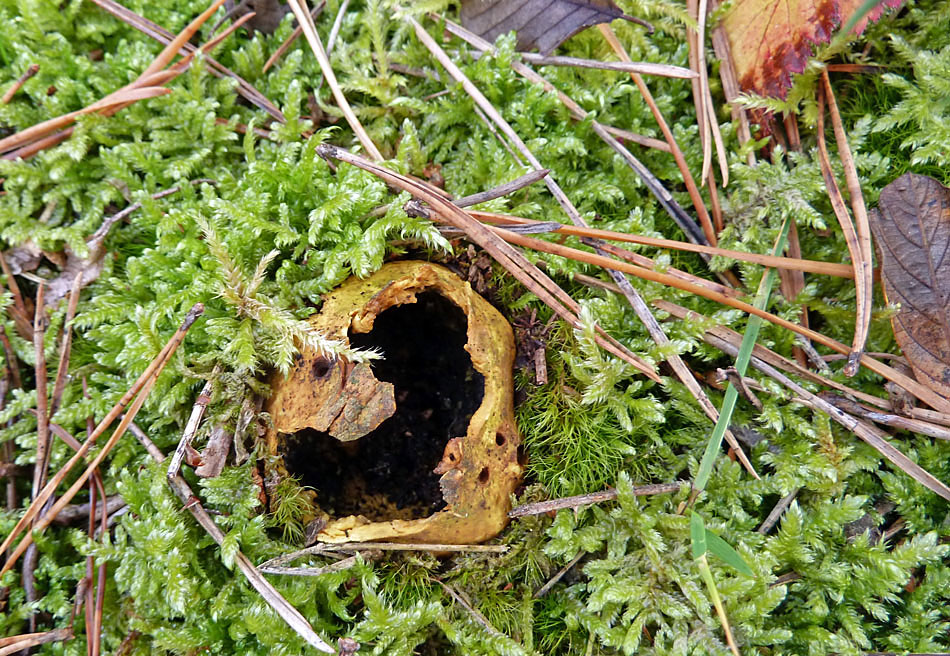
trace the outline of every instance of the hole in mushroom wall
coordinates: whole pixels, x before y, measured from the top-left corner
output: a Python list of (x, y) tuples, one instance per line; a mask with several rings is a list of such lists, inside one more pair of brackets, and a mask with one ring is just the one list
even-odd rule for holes
[(325, 433), (307, 429), (294, 434), (282, 442), (282, 455), (289, 473), (299, 478), (301, 484), (317, 489), (317, 505), (334, 517), (362, 514), (372, 521), (423, 518), (445, 507), (435, 469), (449, 439), (465, 435), (472, 415), (481, 404), (484, 393), (484, 377), (473, 368), (471, 358), (464, 348), (467, 341), (467, 318), (463, 311), (437, 292), (418, 293), (417, 302), (387, 309), (376, 318), (371, 333), (349, 333), (350, 345), (360, 349), (377, 348), (386, 357), (371, 364), (376, 378), (394, 384), (396, 413), (370, 433), (354, 441), (343, 443)]

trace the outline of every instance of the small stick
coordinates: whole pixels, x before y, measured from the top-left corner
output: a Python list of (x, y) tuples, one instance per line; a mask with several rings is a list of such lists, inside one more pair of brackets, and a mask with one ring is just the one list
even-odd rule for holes
[(270, 559), (260, 564), (259, 568), (270, 568), (282, 565), (307, 555), (314, 555), (327, 553), (357, 551), (417, 551), (452, 552), (505, 553), (509, 548), (504, 545), (467, 545), (445, 544), (394, 543), (388, 542), (347, 542), (337, 543), (318, 544)]
[(541, 598), (547, 594), (567, 573), (571, 569), (587, 554), (583, 551), (579, 551), (575, 557), (565, 565), (550, 579), (538, 590), (534, 594), (532, 598), (537, 599)]
[[(262, 69), (262, 73), (266, 73), (278, 59), (280, 59), (299, 37), (303, 32), (303, 27), (298, 24), (291, 34), (267, 60)], [(321, 0), (314, 8), (311, 12), (312, 18), (316, 18), (322, 12), (326, 5), (326, 0)]]
[(950, 440), (950, 428), (913, 418), (909, 418), (894, 414), (877, 412), (866, 408), (858, 403), (837, 395), (829, 393), (823, 393), (819, 396), (835, 406), (848, 413), (877, 423), (943, 440)]
[(871, 314), (873, 277), (873, 253), (869, 220), (855, 164), (849, 147), (846, 133), (839, 112), (827, 70), (822, 70), (822, 81), (838, 148), (838, 153), (843, 167), (856, 227), (856, 232), (859, 246), (858, 259), (854, 261), (858, 312), (852, 349), (847, 365), (843, 371), (848, 376), (853, 376), (857, 371), (868, 334)]
[[(53, 522), (58, 525), (68, 525), (80, 519), (89, 517), (95, 510), (94, 505), (90, 502), (79, 504), (72, 504), (67, 506), (61, 510)], [(109, 515), (127, 505), (124, 499), (121, 495), (117, 494), (111, 496), (105, 497), (105, 503), (99, 502)]]
[[(796, 336), (796, 345), (805, 353), (808, 360), (821, 373), (829, 376), (832, 372), (825, 359), (819, 354), (810, 341), (801, 336)], [(872, 353), (872, 357), (880, 357), (877, 355)]]
[(69, 298), (64, 326), (64, 333), (61, 344), (58, 367), (49, 409), (48, 416), (51, 420), (59, 408), (63, 393), (65, 389), (72, 342), (72, 324), (77, 310), (82, 280), (82, 271), (76, 274)]
[[(542, 514), (567, 508), (576, 508), (580, 506), (588, 505), (616, 499), (618, 495), (617, 489), (612, 488), (607, 490), (522, 505), (512, 509), (508, 514), (509, 518), (515, 518), (524, 516)], [(671, 493), (679, 491), (683, 485), (689, 482), (682, 482), (653, 484), (632, 487), (633, 496), (646, 496)]]
[(456, 206), (464, 208), (475, 205), (508, 195), (529, 186), (542, 179), (551, 172), (547, 169), (542, 168), (532, 171), (513, 180), (488, 190), (484, 191), (468, 196), (453, 201)]
[[(79, 461), (83, 459), (97, 439), (126, 408), (135, 396), (142, 392), (129, 409), (128, 415), (132, 417), (144, 401), (145, 395), (167, 362), (181, 343), (193, 323), (204, 311), (204, 305), (198, 302), (187, 314), (182, 324), (166, 345), (126, 393), (89, 435), (80, 449), (56, 474), (38, 494), (0, 546), (0, 552), (6, 551), (12, 543), (36, 517), (47, 500), (51, 498), (56, 488), (66, 477)], [(42, 522), (48, 522), (55, 518), (56, 512), (69, 502), (95, 467), (108, 452), (107, 444), (86, 471), (66, 494), (57, 503), (46, 517), (36, 524), (35, 531), (46, 527)], [(28, 533), (13, 555), (9, 557), (0, 572), (0, 576), (11, 568), (15, 562), (32, 540), (32, 533)], [(110, 441), (113, 444), (125, 429), (121, 423)]]
[(516, 53), (524, 60), (534, 65), (571, 67), (606, 70), (682, 79), (689, 79), (698, 77), (697, 73), (687, 68), (672, 65), (630, 61), (610, 62), (566, 56), (546, 56), (535, 53), (525, 52)]
[(383, 157), (365, 130), (353, 111), (341, 89), (312, 20), (306, 9), (305, 0), (288, 0), (289, 5), (297, 18), (298, 22), (303, 28), (305, 37), (316, 57), (326, 80), (340, 109), (343, 113), (350, 127), (369, 156), (376, 161), (382, 161)]
[(24, 634), (4, 638), (0, 638), (0, 656), (8, 656), (22, 650), (28, 650), (33, 647), (54, 642), (69, 640), (73, 637), (73, 631), (71, 627), (66, 627), (45, 632)]
[(795, 498), (801, 488), (796, 488), (780, 500), (774, 507), (770, 513), (757, 530), (761, 534), (766, 535), (779, 520)]
[(343, 570), (352, 567), (360, 560), (360, 556), (354, 555), (322, 567), (288, 567), (268, 566), (262, 565), (258, 568), (261, 573), (266, 574), (286, 575), (312, 577), (320, 576), (329, 573)]
[(165, 456), (144, 431), (133, 422), (129, 424), (129, 432), (140, 441), (148, 453), (156, 462), (160, 463), (165, 460)]
[(25, 83), (39, 71), (39, 65), (33, 63), (11, 86), (3, 95), (0, 99), (0, 103), (4, 104), (8, 104), (19, 91)]
[(717, 381), (721, 383), (727, 381), (733, 384), (737, 389), (741, 395), (745, 398), (761, 413), (763, 407), (762, 403), (750, 388), (746, 385), (745, 378), (739, 375), (738, 370), (734, 367), (722, 368), (717, 370)]
[(46, 285), (40, 284), (37, 289), (33, 327), (33, 341), (35, 357), (35, 383), (37, 395), (37, 438), (36, 455), (31, 498), (35, 500), (40, 490), (45, 484), (48, 465), (49, 437), (49, 421), (47, 379), (47, 373), (44, 346), (45, 341), (46, 319), (45, 308), (43, 300)]
[(203, 387), (197, 398), (181, 439), (168, 465), (167, 476), (171, 479), (179, 475), (183, 462), (195, 436), (207, 406), (211, 399), (213, 384), (209, 379)]

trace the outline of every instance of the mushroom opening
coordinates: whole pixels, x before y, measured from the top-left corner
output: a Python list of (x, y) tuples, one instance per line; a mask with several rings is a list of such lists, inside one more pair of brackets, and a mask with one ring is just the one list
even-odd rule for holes
[(349, 333), (349, 342), (355, 348), (380, 350), (386, 359), (373, 361), (372, 370), (377, 379), (393, 384), (397, 411), (373, 431), (354, 441), (342, 442), (325, 433), (306, 428), (283, 439), (281, 453), (289, 473), (317, 491), (317, 505), (332, 516), (362, 515), (372, 521), (424, 518), (445, 507), (435, 467), (440, 463), (448, 439), (466, 435), (468, 424), (484, 397), (484, 377), (474, 368), (466, 347), (468, 320), (463, 310), (437, 292), (423, 292), (416, 295), (416, 303), (394, 306), (379, 314), (370, 333)]

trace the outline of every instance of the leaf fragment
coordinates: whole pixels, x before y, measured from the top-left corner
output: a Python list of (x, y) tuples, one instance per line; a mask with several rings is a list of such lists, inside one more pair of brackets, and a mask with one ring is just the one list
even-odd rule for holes
[[(740, 86), (743, 90), (766, 96), (785, 98), (791, 83), (791, 73), (802, 73), (815, 45), (830, 41), (836, 28), (863, 11), (864, 0), (736, 0), (725, 12), (721, 25), (727, 36)], [(896, 8), (902, 4), (902, 0), (883, 0), (876, 7), (859, 20), (852, 30), (852, 34), (861, 34), (868, 22), (878, 20), (886, 8)]]
[(573, 35), (588, 27), (620, 18), (630, 19), (610, 0), (464, 0), (460, 11), (464, 27), (493, 42), (499, 35), (516, 30), (518, 37), (517, 46), (519, 50), (530, 50), (537, 48), (543, 54), (548, 54)]
[(950, 190), (929, 176), (907, 173), (889, 184), (881, 191), (878, 208), (870, 213), (871, 224), (882, 258), (882, 276), (887, 302), (900, 304), (900, 311), (892, 317), (892, 324), (897, 342), (903, 351), (918, 381), (944, 397), (950, 398)]

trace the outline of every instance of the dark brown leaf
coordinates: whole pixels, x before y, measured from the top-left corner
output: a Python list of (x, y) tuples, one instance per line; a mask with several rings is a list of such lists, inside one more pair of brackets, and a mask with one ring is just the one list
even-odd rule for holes
[(629, 18), (610, 0), (463, 0), (461, 12), (462, 23), (465, 27), (490, 41), (494, 41), (500, 35), (513, 30), (518, 33), (518, 50), (530, 50), (537, 47), (542, 54), (549, 54), (559, 45), (582, 29), (619, 18)]
[(950, 398), (950, 266), (950, 190), (930, 177), (908, 173), (886, 186), (881, 192), (878, 209), (871, 213), (871, 224), (882, 258), (882, 275), (887, 301), (900, 304), (900, 311), (891, 319), (896, 339), (919, 381), (941, 395)]

